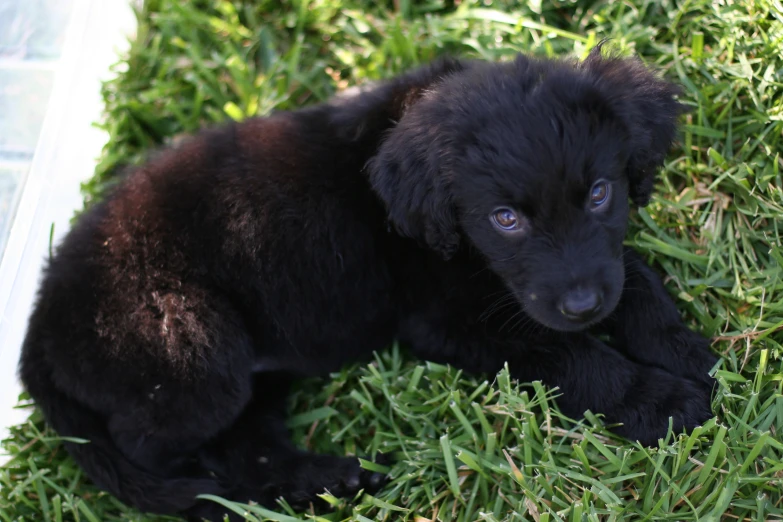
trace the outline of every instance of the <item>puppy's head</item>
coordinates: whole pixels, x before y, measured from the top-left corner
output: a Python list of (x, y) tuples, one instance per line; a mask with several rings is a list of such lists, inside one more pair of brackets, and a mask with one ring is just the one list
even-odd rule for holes
[(387, 205), (390, 218), (401, 234), (418, 239), (448, 259), (464, 244), (480, 250), (491, 268), (502, 278), (530, 316), (550, 328), (567, 331), (584, 328), (606, 317), (618, 303), (624, 282), (622, 244), (626, 231), (630, 200), (641, 206), (648, 201), (656, 173), (673, 141), (681, 106), (674, 98), (678, 88), (657, 78), (637, 60), (602, 57), (598, 48), (582, 63), (538, 61), (523, 57), (507, 64), (476, 64), (437, 83), (410, 107), (382, 144), (370, 167), (372, 185)]

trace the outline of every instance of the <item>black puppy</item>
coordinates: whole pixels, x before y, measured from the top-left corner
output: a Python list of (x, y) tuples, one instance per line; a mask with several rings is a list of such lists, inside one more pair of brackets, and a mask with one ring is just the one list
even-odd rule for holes
[[(650, 444), (666, 434), (671, 416), (675, 431), (694, 427), (710, 417), (711, 368), (716, 361), (705, 339), (687, 329), (660, 281), (639, 256), (623, 246), (630, 200), (640, 206), (648, 200), (655, 174), (673, 140), (680, 111), (674, 86), (656, 77), (636, 60), (604, 57), (597, 49), (583, 63), (519, 58), (502, 64), (445, 60), (332, 103), (221, 127), (163, 152), (127, 177), (106, 200), (83, 215), (50, 262), (31, 321), (20, 365), (21, 378), (53, 427), (62, 435), (90, 439), (90, 444), (67, 444), (70, 452), (95, 483), (142, 510), (219, 519), (223, 509), (193, 497), (203, 492), (271, 505), (280, 494), (295, 503), (306, 502), (326, 488), (337, 494), (378, 487), (383, 477), (361, 470), (355, 458), (314, 455), (297, 450), (288, 439), (284, 425), (286, 389), (291, 378), (328, 373), (401, 339), (419, 356), (478, 372), (497, 372), (506, 361), (515, 377), (561, 387), (560, 408), (576, 417), (588, 409), (604, 414), (621, 435)], [(608, 334), (612, 348), (586, 331)]]

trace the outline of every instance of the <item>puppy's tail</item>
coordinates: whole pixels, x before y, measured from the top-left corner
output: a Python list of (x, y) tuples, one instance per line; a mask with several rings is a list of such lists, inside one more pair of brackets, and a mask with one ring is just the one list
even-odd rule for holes
[(54, 385), (49, 374), (39, 365), (32, 365), (23, 359), (20, 368), (20, 376), (30, 394), (36, 401), (49, 425), (62, 437), (79, 438), (88, 437), (90, 442), (82, 443), (66, 440), (65, 445), (69, 453), (98, 487), (110, 492), (122, 501), (142, 510), (162, 514), (177, 514), (200, 503), (196, 496), (205, 493), (220, 495), (225, 492), (215, 480), (202, 477), (161, 477), (141, 469), (127, 458), (112, 441), (102, 416), (65, 394)]

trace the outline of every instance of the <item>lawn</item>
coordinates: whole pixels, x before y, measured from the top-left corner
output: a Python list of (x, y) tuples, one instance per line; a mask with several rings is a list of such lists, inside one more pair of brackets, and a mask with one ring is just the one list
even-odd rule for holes
[[(334, 454), (367, 454), (378, 450), (395, 455), (390, 482), (378, 495), (345, 500), (326, 497), (336, 508), (326, 515), (297, 514), (283, 503), (272, 510), (232, 505), (250, 520), (568, 521), (595, 520), (783, 520), (783, 253), (780, 249), (783, 206), (783, 9), (780, 1), (700, 0), (553, 1), (467, 0), (458, 1), (266, 0), (148, 0), (132, 50), (116, 66), (119, 78), (105, 85), (106, 128), (111, 134), (93, 180), (84, 187), (86, 202), (96, 199), (123, 166), (141, 161), (147, 151), (205, 125), (318, 103), (343, 88), (392, 75), (444, 53), (503, 60), (523, 51), (546, 56), (582, 56), (602, 38), (609, 37), (616, 48), (637, 55), (683, 85), (688, 106), (681, 141), (670, 154), (651, 205), (635, 213), (628, 240), (665, 276), (666, 284), (691, 326), (716, 340), (712, 348), (724, 358), (713, 403), (714, 418), (688, 436), (671, 435), (655, 449), (645, 448), (611, 436), (594, 415), (575, 423), (557, 413), (556, 390), (510, 380), (506, 372), (473, 378), (448, 367), (411, 361), (403, 347), (393, 346), (370, 363), (345, 369), (328, 381), (306, 381), (293, 397), (291, 427), (299, 445)], [(138, 513), (92, 487), (24, 398), (32, 416), (2, 446), (14, 457), (0, 472), (0, 519), (7, 521), (140, 521), (167, 520)]]

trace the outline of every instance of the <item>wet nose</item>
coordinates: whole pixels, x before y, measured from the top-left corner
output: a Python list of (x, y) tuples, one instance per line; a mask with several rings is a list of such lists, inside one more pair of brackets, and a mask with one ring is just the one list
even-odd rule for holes
[(576, 289), (568, 292), (561, 301), (560, 308), (563, 315), (571, 321), (580, 322), (586, 322), (595, 317), (601, 309), (602, 301), (602, 297), (601, 293), (593, 289)]

